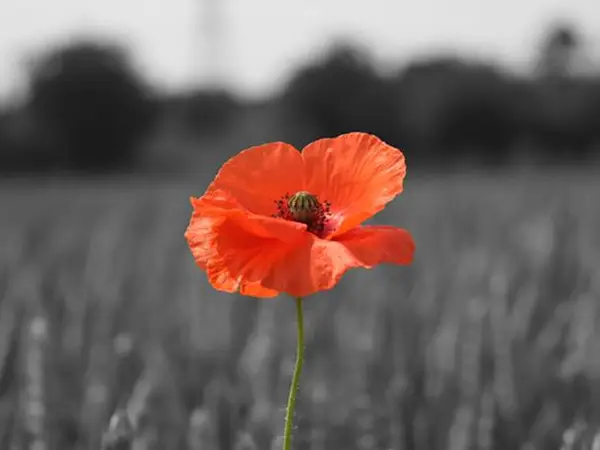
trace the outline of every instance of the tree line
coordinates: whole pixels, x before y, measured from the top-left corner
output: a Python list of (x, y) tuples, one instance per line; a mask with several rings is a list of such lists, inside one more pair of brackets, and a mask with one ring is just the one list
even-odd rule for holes
[[(281, 94), (266, 103), (274, 105), (273, 116), (285, 111), (284, 128), (297, 129), (292, 140), (299, 145), (321, 136), (329, 136), (356, 130), (372, 132), (399, 148), (409, 148), (414, 164), (443, 165), (466, 162), (495, 166), (511, 164), (522, 159), (553, 163), (582, 163), (597, 158), (600, 145), (600, 75), (572, 75), (568, 68), (577, 41), (570, 30), (557, 29), (551, 36), (541, 58), (542, 70), (530, 75), (515, 75), (491, 64), (447, 57), (412, 62), (391, 74), (380, 74), (367, 51), (345, 44), (334, 46), (327, 54), (299, 69)], [(169, 118), (197, 135), (235, 132), (239, 111), (253, 107), (237, 100), (229, 92), (198, 92), (176, 96), (158, 95), (134, 68), (125, 51), (116, 46), (95, 42), (79, 42), (52, 50), (39, 57), (31, 70), (29, 95), (21, 105), (0, 110), (0, 170), (46, 171), (65, 168), (80, 171), (104, 171), (134, 169), (144, 156), (144, 145), (161, 122)]]

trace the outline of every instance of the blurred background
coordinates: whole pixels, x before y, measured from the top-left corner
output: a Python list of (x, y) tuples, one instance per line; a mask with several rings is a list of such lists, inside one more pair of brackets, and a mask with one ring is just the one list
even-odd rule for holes
[(191, 212), (188, 197), (201, 195), (221, 164), (243, 148), (281, 139), (300, 147), (317, 138), (352, 131), (371, 132), (404, 151), (409, 166), (405, 192), (374, 221), (408, 228), (416, 238), (417, 252), (414, 265), (348, 273), (334, 290), (306, 299), (307, 355), (296, 418), (295, 449), (454, 449), (595, 449), (600, 447), (600, 176), (600, 4), (592, 0), (537, 0), (492, 2), (428, 0), (410, 3), (390, 1), (276, 0), (103, 0), (5, 0), (0, 7), (0, 449), (183, 449), (196, 450), (280, 448), (284, 409), (295, 353), (294, 305), (287, 297), (262, 301), (214, 292), (193, 261), (183, 237)]

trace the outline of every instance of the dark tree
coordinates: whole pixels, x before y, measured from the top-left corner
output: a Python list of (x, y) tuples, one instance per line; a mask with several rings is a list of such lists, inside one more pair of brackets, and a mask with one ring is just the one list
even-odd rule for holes
[(541, 45), (536, 83), (533, 89), (537, 109), (531, 117), (531, 131), (536, 142), (545, 149), (553, 162), (565, 161), (581, 162), (593, 156), (592, 151), (598, 143), (598, 131), (600, 124), (598, 117), (600, 95), (599, 84), (595, 78), (578, 74), (577, 70), (585, 60), (585, 49), (578, 29), (567, 23), (558, 23), (549, 29)]
[(398, 79), (402, 114), (410, 121), (413, 140), (419, 147), (420, 160), (445, 165), (467, 159), (494, 165), (508, 162), (510, 148), (519, 135), (521, 111), (516, 101), (518, 85), (492, 67), (467, 63), (449, 58), (441, 58), (411, 65)]
[(580, 39), (578, 31), (572, 26), (566, 23), (560, 23), (550, 28), (541, 45), (538, 64), (538, 71), (541, 75), (554, 78), (566, 77), (570, 76), (573, 68), (574, 61), (580, 48)]
[(153, 102), (149, 99), (146, 88), (131, 66), (124, 52), (119, 47), (84, 42), (65, 46), (43, 56), (34, 66), (31, 82), (31, 106), (38, 119), (54, 129), (60, 137), (67, 163), (76, 169), (91, 170), (106, 170), (129, 167), (135, 163), (137, 145), (153, 119)]
[(536, 108), (530, 118), (530, 130), (534, 139), (545, 151), (550, 161), (555, 162), (567, 161), (574, 162), (583, 162), (594, 156), (595, 147), (600, 143), (600, 82), (592, 78), (590, 79), (571, 79), (560, 82), (553, 80), (540, 80), (534, 89), (535, 95)]
[(286, 94), (286, 101), (293, 111), (296, 119), (311, 126), (317, 136), (311, 136), (306, 140), (311, 140), (315, 137), (332, 136), (353, 131), (371, 132), (391, 143), (402, 146), (401, 135), (397, 122), (397, 100), (393, 94), (391, 83), (384, 79), (375, 72), (366, 54), (348, 45), (336, 45), (323, 60), (300, 70), (289, 84)]
[(514, 86), (493, 68), (464, 65), (457, 70), (452, 88), (449, 92), (445, 110), (441, 110), (443, 117), (439, 124), (438, 135), (442, 144), (449, 150), (476, 159), (487, 164), (494, 165), (508, 163), (511, 147), (518, 135), (519, 119), (515, 102), (516, 97), (513, 93)]
[(230, 93), (224, 90), (213, 90), (211, 91), (198, 91), (186, 99), (185, 104), (183, 118), (184, 123), (192, 132), (200, 134), (213, 134), (224, 132), (231, 123), (239, 109), (239, 105)]

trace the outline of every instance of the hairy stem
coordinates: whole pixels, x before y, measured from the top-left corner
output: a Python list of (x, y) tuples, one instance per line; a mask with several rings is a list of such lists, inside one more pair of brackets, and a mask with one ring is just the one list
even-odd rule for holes
[(284, 431), (283, 450), (291, 450), (291, 443), (293, 423), (293, 419), (299, 385), (299, 379), (302, 371), (304, 356), (304, 328), (303, 319), (302, 298), (298, 297), (296, 300), (297, 326), (297, 346), (296, 361), (290, 388), (286, 411)]

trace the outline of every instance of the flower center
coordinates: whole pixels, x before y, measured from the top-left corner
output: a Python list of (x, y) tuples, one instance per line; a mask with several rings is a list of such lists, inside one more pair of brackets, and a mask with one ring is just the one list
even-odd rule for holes
[(322, 204), (316, 196), (306, 191), (299, 191), (291, 196), (286, 194), (280, 199), (275, 201), (278, 212), (273, 216), (306, 224), (308, 231), (321, 237), (328, 233), (328, 225), (330, 214), (330, 203), (326, 201)]

